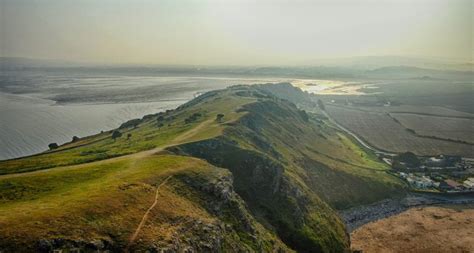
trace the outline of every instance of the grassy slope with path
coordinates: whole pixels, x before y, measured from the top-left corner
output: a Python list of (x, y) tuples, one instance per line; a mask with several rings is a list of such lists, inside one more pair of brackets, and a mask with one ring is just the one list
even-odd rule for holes
[[(329, 127), (318, 126), (311, 120), (302, 120), (299, 110), (289, 103), (275, 98), (256, 88), (235, 87), (229, 89), (207, 93), (172, 111), (143, 118), (137, 128), (122, 129), (123, 136), (114, 141), (107, 132), (63, 146), (59, 150), (25, 158), (0, 162), (0, 244), (0, 248), (10, 249), (21, 248), (30, 251), (69, 247), (121, 249), (126, 247), (149, 208), (157, 200), (130, 246), (131, 251), (155, 248), (191, 247), (199, 251), (208, 247), (225, 250), (269, 251), (279, 249), (286, 251), (312, 249), (304, 247), (314, 246), (321, 251), (336, 251), (349, 246), (342, 224), (332, 208), (342, 208), (376, 200), (388, 196), (401, 189), (399, 182), (386, 175), (384, 165), (375, 161), (343, 135), (338, 134)], [(263, 207), (255, 205), (255, 199), (249, 198), (247, 190), (255, 186), (239, 168), (259, 168), (264, 162), (264, 173), (277, 173), (276, 186), (271, 191), (262, 193), (269, 197)], [(237, 168), (224, 162), (217, 162), (211, 159), (201, 160), (206, 154), (192, 154), (197, 146), (215, 142), (219, 145), (228, 141), (232, 144), (215, 153), (246, 166)], [(302, 212), (296, 216), (278, 203), (288, 203), (287, 209), (292, 205)], [(202, 115), (189, 124), (183, 122), (196, 112)], [(262, 127), (262, 132), (255, 132), (249, 123), (254, 123)], [(219, 112), (226, 115), (221, 123), (214, 120)], [(292, 231), (300, 238), (292, 238), (283, 230)], [(282, 209), (268, 213), (265, 208), (277, 207)], [(167, 179), (166, 183), (157, 192), (157, 187)], [(184, 238), (191, 238), (193, 242), (187, 242)], [(158, 127), (158, 117), (163, 124)]]

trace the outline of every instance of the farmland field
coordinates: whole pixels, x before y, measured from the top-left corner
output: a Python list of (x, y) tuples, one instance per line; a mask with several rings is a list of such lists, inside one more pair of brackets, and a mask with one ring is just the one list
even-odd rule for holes
[(469, 113), (467, 112), (463, 112), (439, 106), (425, 106), (403, 105), (397, 106), (381, 106), (373, 107), (375, 106), (370, 107), (366, 106), (358, 106), (357, 109), (365, 111), (381, 112), (394, 113), (406, 113), (423, 115), (448, 117), (455, 118), (463, 118), (474, 119), (474, 114)]
[(389, 114), (398, 121), (405, 127), (413, 130), (419, 135), (430, 137), (432, 136), (437, 138), (461, 141), (473, 144), (474, 142), (474, 120), (470, 119), (462, 118), (438, 117), (434, 116), (420, 115), (405, 113), (394, 113)]
[(330, 116), (334, 118), (337, 122), (356, 134), (373, 146), (379, 149), (392, 152), (403, 152), (410, 151), (420, 155), (432, 155), (443, 154), (458, 155), (470, 157), (474, 157), (473, 145), (453, 142), (418, 136), (410, 131), (392, 118), (385, 112), (372, 112), (349, 108), (329, 105), (325, 107)]

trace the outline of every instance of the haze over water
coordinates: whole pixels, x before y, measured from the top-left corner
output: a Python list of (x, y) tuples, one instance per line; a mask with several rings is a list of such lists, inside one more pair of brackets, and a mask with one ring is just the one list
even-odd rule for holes
[[(202, 92), (226, 87), (230, 85), (290, 81), (295, 80), (283, 78), (243, 78), (221, 77), (171, 77), (149, 76), (126, 76), (96, 72), (88, 74), (83, 71), (79, 74), (65, 73), (69, 70), (60, 70), (53, 73), (45, 71), (4, 71), (0, 77), (0, 141), (0, 160), (29, 155), (47, 150), (48, 144), (54, 142), (60, 144), (71, 141), (73, 136), (83, 137), (115, 128), (126, 121), (135, 118), (140, 118), (145, 115), (175, 108)], [(306, 83), (298, 79), (296, 83)]]

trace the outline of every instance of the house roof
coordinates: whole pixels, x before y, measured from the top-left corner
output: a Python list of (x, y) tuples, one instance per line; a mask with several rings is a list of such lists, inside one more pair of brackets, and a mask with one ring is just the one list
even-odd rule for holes
[(452, 187), (457, 187), (461, 186), (460, 184), (453, 180), (449, 179), (448, 179), (444, 181), (445, 183)]

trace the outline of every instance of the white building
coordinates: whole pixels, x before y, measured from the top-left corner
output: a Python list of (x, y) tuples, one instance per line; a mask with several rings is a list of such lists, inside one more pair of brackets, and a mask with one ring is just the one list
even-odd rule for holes
[(463, 182), (464, 187), (468, 188), (469, 189), (474, 189), (474, 178), (472, 177), (469, 178)]
[(423, 189), (431, 187), (435, 186), (434, 185), (434, 181), (429, 178), (430, 177), (425, 176), (419, 177), (411, 175), (409, 175), (406, 179), (409, 184), (416, 188)]

